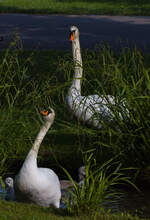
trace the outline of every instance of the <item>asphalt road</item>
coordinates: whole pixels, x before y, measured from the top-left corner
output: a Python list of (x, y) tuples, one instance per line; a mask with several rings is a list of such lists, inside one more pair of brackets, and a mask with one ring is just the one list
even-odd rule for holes
[(138, 48), (142, 49), (145, 47), (150, 53), (150, 17), (108, 16), (98, 16), (92, 15), (88, 16), (84, 15), (81, 16), (77, 15), (38, 15), (16, 14), (0, 14), (0, 36), (3, 36), (3, 38), (0, 42), (0, 49), (4, 49), (8, 47), (14, 33), (17, 32), (22, 40), (23, 46), (26, 49), (43, 49), (70, 50), (71, 48), (69, 41), (69, 27), (72, 25), (77, 25), (80, 31), (80, 40), (82, 48), (94, 48), (98, 44), (103, 43), (107, 43), (111, 46), (118, 48), (128, 46), (132, 47), (135, 43)]

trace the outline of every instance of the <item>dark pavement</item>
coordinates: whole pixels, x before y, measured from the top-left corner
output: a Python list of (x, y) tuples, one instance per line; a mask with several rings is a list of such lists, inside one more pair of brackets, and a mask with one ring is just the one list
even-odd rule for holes
[(147, 50), (150, 51), (150, 17), (108, 16), (98, 16), (92, 15), (88, 16), (84, 15), (38, 15), (16, 14), (0, 14), (0, 35), (2, 38), (0, 41), (0, 49), (4, 49), (8, 47), (9, 44), (15, 31), (18, 33), (23, 43), (24, 49), (45, 49), (70, 50), (71, 48), (69, 41), (69, 29), (71, 25), (77, 25), (80, 31), (80, 36), (81, 48), (94, 48), (96, 44), (103, 42), (107, 43), (112, 46), (116, 48), (128, 45), (132, 47), (136, 43), (137, 47), (142, 49), (146, 46)]

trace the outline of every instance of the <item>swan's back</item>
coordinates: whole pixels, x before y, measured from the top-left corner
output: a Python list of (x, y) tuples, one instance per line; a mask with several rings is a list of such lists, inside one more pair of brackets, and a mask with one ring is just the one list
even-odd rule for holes
[(51, 205), (55, 205), (53, 206), (59, 207), (59, 203), (61, 196), (60, 183), (58, 177), (53, 170), (46, 168), (39, 168), (33, 173), (24, 173), (20, 173), (16, 176), (15, 181), (15, 192), (17, 200), (21, 201), (22, 202), (33, 202), (42, 206), (48, 207)]
[(114, 116), (114, 115), (110, 108), (111, 105), (115, 105), (115, 99), (114, 97), (110, 95), (104, 96), (100, 96), (96, 94), (97, 95), (81, 96), (80, 93), (74, 88), (73, 87), (68, 97), (67, 98), (67, 104), (70, 109), (73, 110), (74, 113), (77, 118), (85, 122), (91, 124), (91, 123), (95, 126), (93, 127), (101, 128), (101, 120), (104, 121), (108, 121), (113, 120)]

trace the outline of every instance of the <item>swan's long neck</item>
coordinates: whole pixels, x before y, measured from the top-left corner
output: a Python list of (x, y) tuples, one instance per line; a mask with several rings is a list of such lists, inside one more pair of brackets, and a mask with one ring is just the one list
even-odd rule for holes
[(72, 87), (75, 87), (81, 94), (81, 81), (83, 70), (82, 64), (82, 60), (80, 46), (79, 38), (76, 39), (76, 40), (72, 42), (72, 46), (73, 58), (75, 65), (75, 71), (73, 80), (72, 85)]
[(50, 122), (52, 121), (46, 121), (41, 128), (35, 140), (32, 149), (31, 147), (31, 151), (35, 151), (36, 153), (37, 155), (40, 147), (40, 145), (41, 143), (46, 134), (50, 127), (52, 123)]
[(28, 164), (29, 167), (29, 164), (34, 166), (36, 165), (37, 167), (37, 157), (40, 146), (41, 143), (43, 139), (51, 125), (52, 125), (53, 121), (46, 121), (41, 128), (34, 142), (33, 146), (29, 152), (24, 162), (24, 166), (26, 164)]

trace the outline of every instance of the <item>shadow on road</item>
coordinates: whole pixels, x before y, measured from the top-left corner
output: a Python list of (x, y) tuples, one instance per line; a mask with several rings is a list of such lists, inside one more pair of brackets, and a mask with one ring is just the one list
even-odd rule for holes
[(92, 15), (88, 16), (84, 15), (83, 16), (77, 15), (38, 15), (16, 14), (0, 14), (0, 36), (4, 36), (4, 41), (0, 42), (0, 49), (5, 49), (9, 44), (12, 39), (12, 36), (15, 31), (17, 31), (23, 43), (25, 49), (43, 49), (70, 50), (71, 46), (69, 42), (69, 30), (70, 26), (74, 25), (78, 26), (80, 32), (80, 36), (81, 48), (92, 48), (96, 45), (101, 43), (105, 43), (116, 48), (129, 46), (132, 47), (136, 44), (138, 48), (143, 49), (145, 47), (150, 51), (150, 17), (140, 17), (118, 16), (98, 16)]

